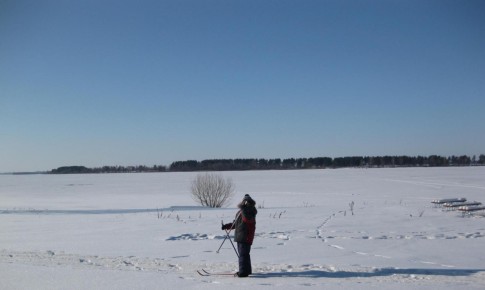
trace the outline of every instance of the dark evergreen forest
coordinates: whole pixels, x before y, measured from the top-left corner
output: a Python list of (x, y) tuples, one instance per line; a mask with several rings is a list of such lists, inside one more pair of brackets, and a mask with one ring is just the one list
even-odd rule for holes
[(436, 155), (424, 156), (381, 156), (365, 157), (361, 156), (343, 157), (332, 158), (328, 157), (273, 159), (254, 159), (250, 158), (242, 159), (213, 159), (198, 161), (194, 160), (180, 161), (173, 162), (170, 166), (156, 165), (151, 167), (143, 165), (133, 166), (106, 166), (93, 168), (89, 168), (82, 166), (66, 166), (51, 170), (49, 173), (56, 174), (91, 173), (121, 173), (144, 172), (177, 172), (200, 171), (229, 171), (252, 170), (279, 170), (312, 169), (341, 168), (350, 167), (378, 168), (387, 167), (435, 167), (458, 166), (481, 166), (485, 165), (485, 155), (481, 154), (478, 158), (476, 156), (470, 157), (465, 155), (444, 157)]

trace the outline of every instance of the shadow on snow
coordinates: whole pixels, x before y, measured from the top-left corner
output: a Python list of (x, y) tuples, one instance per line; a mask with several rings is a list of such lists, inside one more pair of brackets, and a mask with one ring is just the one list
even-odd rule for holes
[(127, 214), (146, 213), (165, 212), (178, 211), (209, 210), (213, 209), (208, 207), (194, 206), (173, 206), (168, 208), (134, 209), (84, 209), (86, 210), (80, 209), (64, 210), (34, 209), (30, 208), (26, 209), (6, 209), (0, 210), (0, 214), (21, 214), (25, 215), (40, 214), (49, 215), (53, 214), (62, 215), (69, 215), (73, 214), (78, 215), (91, 215), (114, 214)]
[(382, 268), (384, 269), (376, 269), (375, 271), (367, 272), (356, 272), (344, 271), (330, 272), (318, 270), (314, 270), (295, 272), (284, 272), (262, 273), (255, 273), (250, 276), (254, 278), (272, 278), (276, 277), (301, 278), (342, 278), (373, 277), (397, 275), (415, 275), (450, 276), (469, 276), (481, 272), (485, 272), (485, 269), (417, 269), (419, 268), (411, 269)]

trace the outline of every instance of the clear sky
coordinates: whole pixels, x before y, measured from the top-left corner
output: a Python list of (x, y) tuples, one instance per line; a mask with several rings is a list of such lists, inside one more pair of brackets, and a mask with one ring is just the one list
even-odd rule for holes
[(224, 158), (271, 158), (370, 155), (472, 155), (485, 153), (485, 1), (359, 0), (340, 1), (190, 0), (156, 1), (90, 0), (77, 1), (0, 0), (0, 172), (46, 170), (68, 165), (100, 166), (107, 165), (167, 165), (176, 160)]

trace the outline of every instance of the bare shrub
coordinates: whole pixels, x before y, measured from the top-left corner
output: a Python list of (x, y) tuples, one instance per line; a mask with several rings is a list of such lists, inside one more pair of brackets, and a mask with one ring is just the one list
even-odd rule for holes
[(420, 211), (418, 215), (420, 218), (424, 215), (425, 210), (424, 209)]
[(191, 189), (193, 199), (197, 202), (203, 206), (206, 206), (214, 208), (219, 208), (225, 206), (229, 203), (235, 192), (235, 186), (230, 178), (225, 178), (221, 175), (212, 173), (207, 173), (203, 174), (198, 174), (192, 182)]
[(355, 204), (353, 200), (351, 203), (349, 203), (350, 210), (352, 214), (353, 216), (354, 214), (354, 208)]

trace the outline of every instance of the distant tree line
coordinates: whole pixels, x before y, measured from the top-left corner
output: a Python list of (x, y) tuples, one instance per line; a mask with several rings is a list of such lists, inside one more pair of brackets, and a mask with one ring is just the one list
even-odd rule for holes
[(411, 156), (382, 156), (366, 157), (360, 156), (331, 158), (329, 157), (304, 158), (272, 159), (217, 159), (198, 161), (193, 160), (173, 162), (169, 167), (169, 171), (210, 171), (245, 170), (306, 169), (329, 168), (360, 167), (414, 167), (419, 166), (426, 167), (449, 166), (458, 166), (485, 165), (485, 155), (481, 154), (478, 159), (474, 155), (471, 159), (469, 156), (455, 156), (445, 157), (436, 155), (432, 155), (427, 157), (423, 156), (409, 157)]
[(49, 173), (56, 174), (85, 173), (123, 173), (146, 172), (177, 172), (200, 171), (231, 171), (254, 170), (278, 170), (301, 169), (339, 168), (352, 167), (378, 168), (383, 167), (433, 167), (456, 166), (481, 166), (485, 165), (485, 155), (481, 154), (478, 158), (476, 156), (470, 157), (465, 155), (459, 156), (451, 156), (447, 157), (435, 155), (425, 156), (363, 156), (341, 157), (333, 158), (329, 157), (274, 159), (214, 159), (198, 161), (194, 160), (180, 161), (173, 162), (169, 167), (160, 165), (156, 165), (149, 167), (141, 165), (137, 166), (106, 166), (95, 168), (89, 168), (82, 166), (67, 166), (54, 169)]
[(142, 165), (137, 166), (106, 166), (93, 168), (89, 168), (82, 166), (66, 166), (60, 167), (56, 169), (51, 170), (51, 174), (64, 174), (85, 173), (125, 173), (148, 172), (166, 172), (167, 170), (166, 166), (158, 165), (154, 165), (153, 167), (149, 167)]

